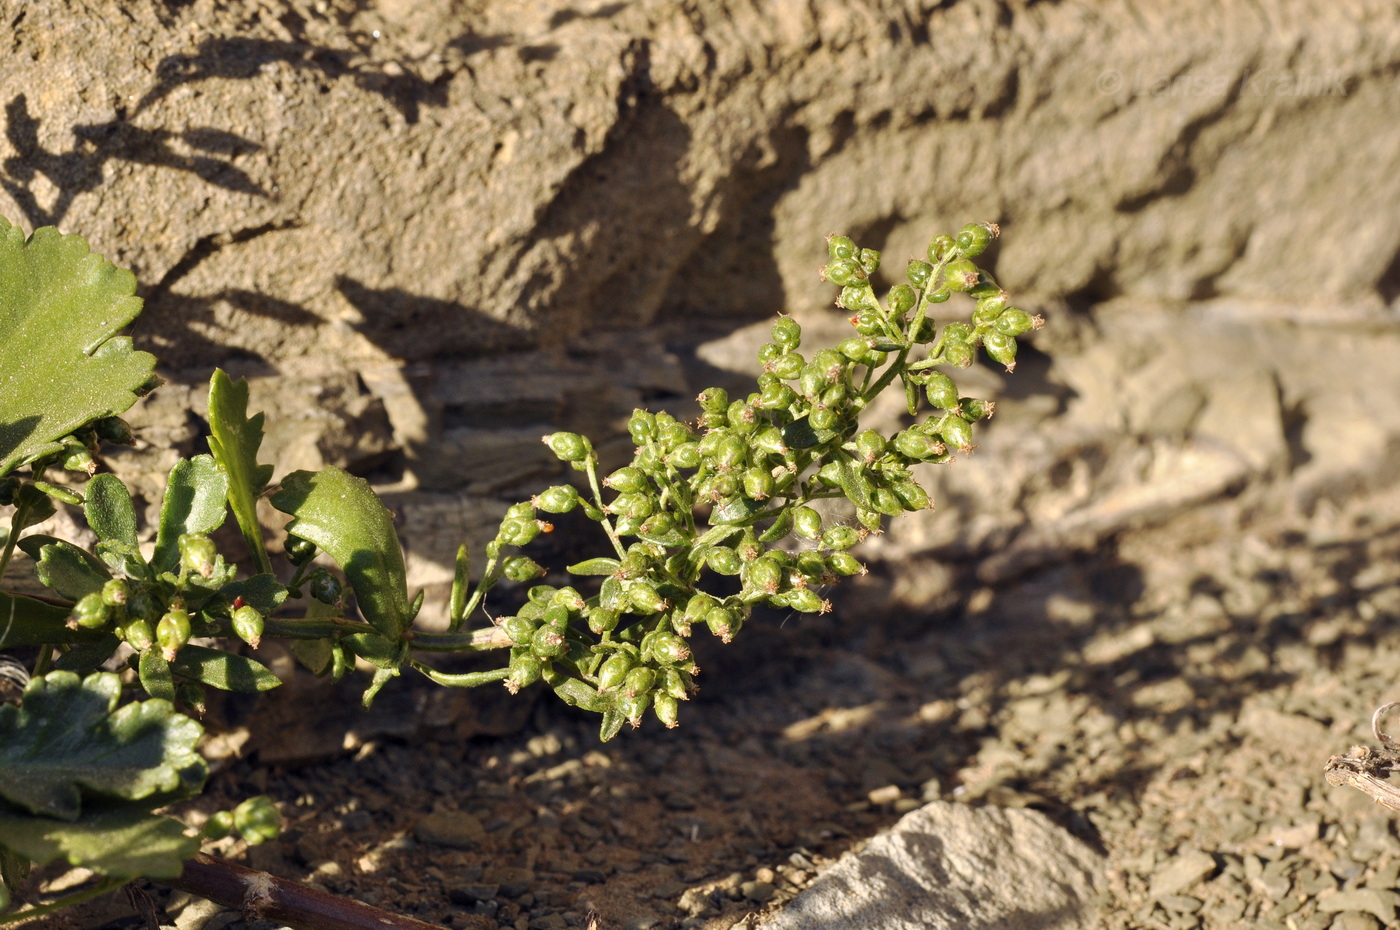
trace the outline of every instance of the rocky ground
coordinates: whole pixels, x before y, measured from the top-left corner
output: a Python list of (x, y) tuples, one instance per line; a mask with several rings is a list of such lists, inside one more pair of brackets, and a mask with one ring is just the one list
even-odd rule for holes
[[(449, 927), (492, 928), (748, 928), (781, 907), (833, 860), (929, 800), (1038, 809), (1104, 854), (1106, 882), (1092, 926), (1108, 928), (1374, 928), (1392, 924), (1400, 895), (1400, 846), (1389, 813), (1353, 790), (1327, 786), (1321, 774), (1327, 756), (1368, 740), (1371, 709), (1395, 696), (1400, 657), (1400, 495), (1381, 493), (1291, 516), (1242, 499), (1220, 502), (990, 588), (977, 584), (973, 564), (943, 566), (944, 607), (931, 615), (900, 615), (878, 573), (846, 588), (833, 615), (816, 619), (774, 616), (747, 628), (734, 645), (702, 654), (705, 688), (673, 732), (653, 725), (599, 745), (593, 720), (544, 699), (532, 702), (492, 694), (444, 695), (402, 686), (365, 719), (346, 710), (354, 695), (304, 691), (256, 709), (226, 707), (225, 750), (239, 746), (248, 725), (275, 728), (261, 751), (229, 756), (213, 781), (217, 796), (267, 791), (282, 805), (289, 827), (281, 843), (225, 853), (263, 868)], [(181, 928), (229, 928), (236, 916), (153, 889), (153, 902)], [(136, 927), (141, 922), (118, 896), (108, 906), (54, 925)], [(315, 765), (305, 759), (347, 746)]]

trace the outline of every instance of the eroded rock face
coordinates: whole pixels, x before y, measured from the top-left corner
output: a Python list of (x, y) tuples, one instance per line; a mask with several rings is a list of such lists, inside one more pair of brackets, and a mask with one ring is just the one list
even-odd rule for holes
[[(1023, 548), (1055, 549), (1065, 519), (1093, 538), (1119, 524), (1111, 513), (1074, 514), (1111, 492), (1129, 495), (1123, 511), (1147, 519), (1163, 507), (1148, 494), (1187, 451), (1204, 471), (1178, 499), (1188, 506), (1251, 482), (1302, 473), (1312, 500), (1345, 475), (1361, 481), (1389, 461), (1400, 427), (1375, 411), (1350, 359), (1393, 359), (1400, 273), (1400, 112), (1395, 108), (1400, 12), (1386, 1), (1274, 0), (1246, 7), (1191, 0), (1158, 13), (1132, 3), (665, 1), (546, 4), (455, 0), (109, 3), (92, 14), (53, 0), (0, 3), (9, 43), (0, 92), (6, 110), (0, 212), (29, 227), (56, 223), (139, 275), (148, 305), (134, 333), (194, 396), (214, 364), (248, 376), (269, 417), (271, 453), (305, 468), (332, 462), (393, 477), (405, 512), (472, 515), (426, 519), (413, 558), (420, 580), (439, 577), (457, 543), (426, 528), (479, 531), (498, 497), (525, 494), (559, 472), (531, 437), (563, 426), (613, 438), (632, 405), (683, 407), (717, 372), (694, 360), (694, 346), (783, 309), (814, 320), (833, 297), (815, 278), (823, 234), (837, 228), (884, 250), (893, 273), (935, 233), (978, 218), (1002, 223), (1001, 280), (1028, 308), (1049, 311), (1053, 324), (1038, 337), (1053, 364), (1027, 363), (1011, 382), (988, 370), (974, 384), (1005, 396), (1006, 425), (986, 430), (982, 455), (938, 480), (951, 507), (886, 539), (891, 556), (934, 547), (987, 551), (1034, 532)], [(152, 413), (152, 439), (198, 433), (175, 412)], [(719, 369), (752, 369), (724, 345), (704, 357)], [(1050, 403), (1025, 396), (1053, 384)]]

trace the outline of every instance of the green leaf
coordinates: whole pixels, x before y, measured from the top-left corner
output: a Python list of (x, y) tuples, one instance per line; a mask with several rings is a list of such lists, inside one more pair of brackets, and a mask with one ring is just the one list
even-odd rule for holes
[(96, 670), (112, 656), (121, 644), (121, 639), (114, 634), (104, 633), (100, 638), (88, 643), (82, 643), (59, 655), (52, 664), (55, 669), (70, 671), (82, 675), (88, 674)]
[(454, 631), (460, 626), (465, 614), (470, 591), (471, 559), (469, 545), (465, 542), (460, 545), (456, 555), (454, 570), (454, 579), (450, 594), (449, 611), (449, 619)]
[(81, 812), (83, 790), (133, 800), (179, 789), (186, 781), (183, 770), (205, 765), (194, 749), (203, 731), (198, 723), (175, 712), (170, 703), (156, 699), (117, 706), (122, 684), (116, 674), (103, 672), (81, 678), (72, 672), (57, 671), (33, 679), (24, 692), (22, 706), (0, 706), (0, 797), (32, 813), (74, 822)]
[(129, 490), (114, 474), (100, 474), (91, 479), (87, 484), (84, 511), (90, 527), (100, 540), (96, 548), (100, 558), (114, 570), (136, 577), (143, 577), (147, 574), (145, 564), (137, 547), (137, 524), (135, 508)]
[(872, 487), (863, 467), (845, 455), (837, 455), (836, 460), (839, 471), (839, 484), (846, 497), (857, 507), (869, 511), (877, 510), (871, 498)]
[(616, 573), (620, 568), (620, 562), (615, 559), (604, 557), (596, 557), (567, 567), (565, 571), (578, 576), (610, 576)]
[(22, 596), (0, 593), (0, 647), (18, 645), (59, 644), (100, 640), (104, 634), (100, 631), (82, 629), (70, 630), (66, 625), (70, 612), (68, 608)]
[(184, 836), (184, 824), (170, 817), (153, 814), (141, 804), (120, 804), (87, 811), (76, 822), (0, 811), (0, 832), (6, 847), (40, 864), (58, 859), (107, 875), (122, 878), (148, 877), (157, 879), (178, 877), (184, 861), (199, 851), (200, 838)]
[(280, 685), (280, 680), (269, 670), (256, 660), (215, 649), (194, 645), (188, 645), (181, 649), (174, 660), (169, 663), (172, 673), (196, 680), (220, 690), (243, 693), (255, 693), (272, 689)]
[[(272, 574), (259, 574), (244, 580), (226, 584), (220, 589), (217, 601), (222, 606), (231, 607), (236, 598), (242, 597), (244, 603), (255, 608), (266, 616), (282, 605), (289, 592)], [(312, 600), (312, 609), (321, 602)]]
[(150, 696), (175, 703), (175, 690), (171, 667), (160, 651), (158, 647), (152, 647), (141, 653), (138, 665), (138, 672), (142, 686)]
[(92, 555), (70, 543), (50, 537), (34, 536), (21, 541), (20, 547), (30, 554), (37, 552), (35, 573), (42, 583), (66, 599), (76, 601), (86, 594), (101, 590), (111, 575), (105, 566)]
[(175, 571), (179, 564), (178, 538), (183, 534), (206, 534), (221, 526), (225, 518), (229, 483), (224, 473), (212, 456), (201, 455), (189, 460), (181, 459), (171, 470), (167, 482), (152, 563), (158, 571)]
[(134, 403), (139, 389), (153, 378), (154, 356), (133, 350), (130, 339), (114, 335), (138, 315), (143, 302), (135, 296), (136, 277), (92, 254), (85, 239), (42, 227), (26, 240), (19, 229), (0, 217), (0, 474), (8, 473), (20, 464), (61, 449), (57, 440), (93, 420), (123, 412)]
[(353, 589), (364, 618), (388, 640), (399, 640), (411, 619), (407, 595), (404, 560), (391, 515), (367, 482), (338, 468), (329, 467), (317, 472), (298, 471), (284, 478), (281, 489), (270, 497), (274, 507), (294, 517), (286, 531), (316, 544), (340, 566)]
[(216, 370), (211, 378), (209, 400), (210, 451), (226, 477), (228, 501), (260, 573), (271, 573), (271, 563), (266, 551), (256, 511), (256, 501), (271, 480), (273, 469), (271, 465), (258, 465), (257, 455), (263, 436), (264, 414), (247, 417), (248, 385), (244, 378), (234, 382), (224, 371)]

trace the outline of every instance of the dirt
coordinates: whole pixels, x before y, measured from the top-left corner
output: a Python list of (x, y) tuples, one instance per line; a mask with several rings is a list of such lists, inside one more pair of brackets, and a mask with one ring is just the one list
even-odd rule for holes
[[(249, 850), (225, 841), (224, 855), (447, 927), (746, 928), (791, 898), (829, 862), (929, 799), (1036, 808), (1105, 853), (1108, 881), (1097, 922), (1104, 928), (1278, 927), (1361, 930), (1387, 923), (1400, 887), (1400, 847), (1389, 814), (1354, 790), (1327, 786), (1321, 769), (1328, 756), (1369, 738), (1370, 710), (1394, 696), (1400, 657), (1400, 495), (1372, 494), (1339, 506), (1322, 501), (1311, 515), (1271, 513), (1256, 501), (1222, 501), (1157, 527), (1128, 533), (1090, 555), (1041, 569), (993, 589), (977, 586), (973, 564), (952, 564), (944, 608), (931, 615), (866, 615), (861, 604), (889, 603), (879, 572), (837, 592), (837, 612), (822, 618), (772, 615), (753, 623), (731, 646), (702, 649), (703, 689), (671, 732), (652, 722), (605, 745), (597, 742), (596, 721), (545, 697), (531, 701), (478, 692), (428, 704), (429, 691), (404, 682), (374, 723), (346, 723), (353, 695), (322, 690), (293, 695), (307, 729), (283, 725), (285, 759), (316, 730), (352, 748), (319, 765), (267, 764), (252, 752), (221, 764), (205, 802), (267, 791), (288, 818), (283, 840)], [(136, 927), (140, 919), (118, 901), (54, 925)], [(153, 901), (184, 928), (208, 912), (153, 887)], [(241, 927), (230, 913), (203, 925)]]

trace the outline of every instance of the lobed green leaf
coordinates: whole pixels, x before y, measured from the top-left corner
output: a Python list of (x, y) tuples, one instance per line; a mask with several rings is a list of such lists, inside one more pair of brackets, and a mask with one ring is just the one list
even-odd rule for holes
[(134, 403), (139, 390), (153, 379), (154, 356), (134, 350), (130, 339), (115, 334), (139, 314), (143, 302), (135, 295), (136, 277), (92, 254), (85, 239), (45, 226), (26, 239), (21, 230), (0, 217), (0, 474), (63, 448), (57, 440), (93, 420), (122, 413)]
[(176, 463), (168, 476), (152, 563), (157, 571), (176, 571), (180, 561), (178, 538), (184, 534), (206, 534), (221, 526), (225, 518), (229, 484), (226, 474), (211, 455), (201, 455), (188, 460), (182, 459)]
[(154, 814), (141, 804), (120, 804), (84, 811), (77, 820), (71, 821), (0, 811), (0, 833), (5, 847), (39, 864), (62, 859), (73, 865), (118, 878), (147, 877), (157, 879), (175, 878), (181, 873), (183, 861), (199, 852), (199, 838), (186, 836), (181, 822), (170, 817)]

